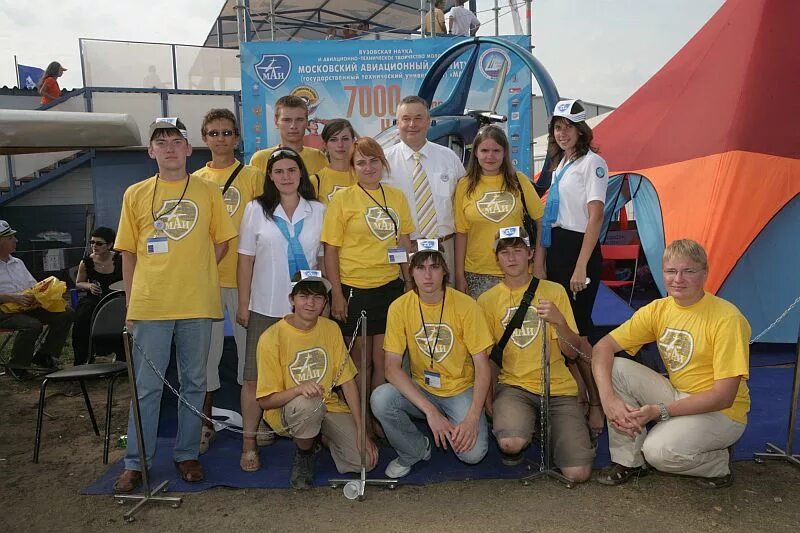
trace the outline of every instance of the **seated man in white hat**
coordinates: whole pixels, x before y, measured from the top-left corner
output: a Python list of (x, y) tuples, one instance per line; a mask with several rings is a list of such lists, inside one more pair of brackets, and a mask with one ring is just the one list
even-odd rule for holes
[[(729, 449), (741, 436), (746, 426), (750, 402), (748, 386), (750, 324), (734, 305), (705, 291), (703, 287), (709, 273), (706, 252), (695, 240), (674, 240), (664, 251), (662, 267), (668, 297), (656, 300), (635, 312), (632, 318), (603, 338), (593, 349), (593, 371), (609, 427), (609, 441), (612, 464), (601, 471), (598, 481), (604, 484), (617, 485), (646, 472), (645, 461), (656, 470), (695, 477), (698, 484), (707, 488), (721, 488), (732, 484)], [(633, 355), (644, 345), (655, 341), (669, 375), (665, 377), (625, 357), (614, 357), (615, 353), (623, 351)], [(645, 426), (652, 422), (657, 423), (648, 431)]]
[[(7, 374), (20, 381), (32, 377), (31, 362), (48, 369), (55, 369), (64, 344), (67, 338), (74, 319), (74, 312), (68, 307), (62, 312), (51, 312), (39, 307), (34, 297), (23, 292), (36, 284), (36, 280), (29, 272), (22, 260), (11, 255), (16, 249), (17, 240), (16, 231), (4, 220), (0, 220), (0, 303), (15, 303), (25, 307), (24, 311), (13, 313), (7, 313), (0, 310), (0, 328), (12, 329), (17, 332), (10, 359), (6, 366)], [(34, 354), (36, 342), (42, 332), (44, 325), (49, 326), (46, 337), (38, 352)]]
[[(259, 339), (257, 350), (258, 364), (258, 376), (256, 396), (268, 424), (280, 434), (293, 438), (296, 448), (290, 483), (294, 489), (310, 489), (313, 485), (313, 474), (318, 437), (329, 448), (339, 473), (360, 472), (362, 433), (364, 429), (359, 392), (355, 381), (356, 369), (347, 351), (338, 325), (330, 319), (320, 316), (328, 302), (331, 285), (316, 269), (296, 273), (289, 298), (294, 311), (266, 330)], [(369, 471), (377, 464), (378, 452), (373, 442), (367, 437), (366, 467)]]

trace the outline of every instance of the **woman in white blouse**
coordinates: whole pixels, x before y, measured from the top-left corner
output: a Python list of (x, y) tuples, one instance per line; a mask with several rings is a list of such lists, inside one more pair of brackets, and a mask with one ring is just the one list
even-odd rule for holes
[[(264, 331), (292, 311), (288, 298), (291, 277), (300, 270), (317, 269), (321, 248), (320, 239), (325, 208), (318, 200), (300, 155), (288, 148), (280, 148), (270, 155), (267, 164), (264, 193), (246, 206), (240, 229), (237, 280), (239, 288), (239, 303), (236, 321), (247, 329), (246, 354), (241, 399), (243, 426), (245, 432), (240, 467), (249, 473), (261, 467), (255, 435), (262, 413), (256, 400), (257, 371), (256, 349), (259, 338)], [(261, 424), (262, 433), (267, 425)]]

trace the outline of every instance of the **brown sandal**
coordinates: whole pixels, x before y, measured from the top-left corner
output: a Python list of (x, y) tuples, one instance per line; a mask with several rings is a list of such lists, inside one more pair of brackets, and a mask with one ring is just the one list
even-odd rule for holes
[(199, 482), (204, 480), (204, 472), (202, 466), (198, 460), (187, 460), (174, 463), (179, 472), (183, 480), (190, 483)]
[(114, 484), (114, 491), (117, 493), (129, 493), (136, 489), (142, 483), (142, 474), (140, 471), (125, 469), (117, 479)]
[(597, 479), (598, 482), (605, 485), (619, 485), (624, 483), (634, 476), (638, 477), (647, 475), (648, 471), (646, 467), (642, 466), (638, 467), (627, 467), (623, 465), (615, 463), (611, 463), (611, 465), (604, 467), (599, 473)]

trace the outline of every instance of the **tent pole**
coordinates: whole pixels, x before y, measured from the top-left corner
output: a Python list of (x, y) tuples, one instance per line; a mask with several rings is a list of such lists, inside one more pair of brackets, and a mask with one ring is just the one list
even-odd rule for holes
[(754, 460), (758, 463), (763, 463), (764, 459), (781, 459), (800, 467), (800, 454), (793, 454), (793, 440), (797, 417), (798, 397), (800, 394), (800, 332), (799, 330), (796, 352), (795, 370), (789, 415), (789, 422), (787, 432), (787, 438), (785, 450), (769, 442), (766, 445), (766, 452), (754, 454)]

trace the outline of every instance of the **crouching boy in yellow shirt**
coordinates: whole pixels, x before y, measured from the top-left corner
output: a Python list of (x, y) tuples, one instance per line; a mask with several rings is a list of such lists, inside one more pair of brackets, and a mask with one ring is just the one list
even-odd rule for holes
[[(292, 437), (297, 447), (291, 475), (291, 486), (296, 489), (307, 489), (313, 487), (313, 474), (318, 436), (329, 449), (339, 473), (359, 472), (361, 465), (361, 434), (364, 430), (358, 389), (355, 382), (356, 369), (346, 350), (338, 324), (320, 315), (327, 304), (331, 284), (317, 271), (300, 271), (289, 297), (294, 311), (272, 326), (260, 337), (257, 348), (258, 374), (256, 396), (268, 425), (284, 435)], [(367, 469), (371, 470), (377, 464), (378, 452), (373, 442), (367, 438)], [(344, 402), (337, 392), (337, 388), (342, 392)]]

